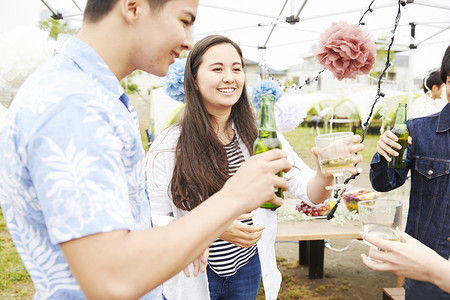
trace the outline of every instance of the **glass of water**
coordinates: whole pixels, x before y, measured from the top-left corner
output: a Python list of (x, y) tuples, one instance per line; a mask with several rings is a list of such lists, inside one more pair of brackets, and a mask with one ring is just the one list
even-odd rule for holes
[[(402, 202), (398, 200), (382, 198), (372, 200), (366, 200), (358, 202), (358, 212), (363, 232), (382, 239), (393, 241), (401, 241), (396, 228), (402, 229)], [(370, 244), (365, 242), (371, 246)]]

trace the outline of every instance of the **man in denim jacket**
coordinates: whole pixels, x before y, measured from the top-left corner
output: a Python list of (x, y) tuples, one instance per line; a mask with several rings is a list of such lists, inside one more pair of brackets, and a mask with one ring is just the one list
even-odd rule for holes
[[(377, 151), (372, 160), (371, 165), (370, 178), (373, 188), (379, 191), (390, 191), (402, 185), (405, 181), (409, 170), (411, 170), (411, 183), (410, 202), (406, 228), (406, 232), (432, 249), (446, 259), (450, 259), (450, 147), (450, 104), (447, 104), (440, 113), (409, 120), (407, 125), (410, 134), (406, 162), (408, 166), (404, 169), (387, 169), (387, 162), (391, 160), (390, 155), (398, 156), (398, 153), (391, 148), (401, 149), (400, 145), (396, 143), (397, 137), (390, 131), (385, 132), (377, 143)], [(431, 283), (405, 278), (406, 300), (417, 299), (450, 299), (450, 295)], [(447, 99), (450, 103), (450, 45), (446, 50), (441, 67), (441, 80), (446, 83)]]

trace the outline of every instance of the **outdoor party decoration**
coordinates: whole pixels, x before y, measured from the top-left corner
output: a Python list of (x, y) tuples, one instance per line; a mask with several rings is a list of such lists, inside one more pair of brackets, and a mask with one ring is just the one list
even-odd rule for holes
[(0, 88), (8, 88), (12, 90), (17, 90), (27, 77), (43, 63), (53, 55), (56, 44), (55, 41), (49, 38), (49, 33), (34, 26), (20, 27), (10, 31), (5, 32), (0, 35), (0, 65)]
[[(364, 16), (369, 12), (374, 12), (371, 7), (375, 0), (372, 0), (368, 8), (363, 14), (356, 27), (352, 29), (347, 26), (345, 22), (334, 23), (321, 37), (319, 49), (315, 51), (315, 55), (324, 68), (328, 69), (333, 72), (337, 79), (341, 80), (344, 78), (352, 78), (361, 72), (365, 72), (369, 73), (374, 61), (369, 68), (364, 64), (371, 61), (370, 56), (372, 49), (368, 36), (356, 30), (361, 25), (366, 25), (363, 21)], [(398, 0), (397, 5), (398, 8), (394, 23), (394, 27), (391, 31), (390, 43), (388, 44), (385, 66), (378, 80), (377, 87), (377, 92), (366, 122), (362, 123), (363, 131), (362, 138), (360, 143), (364, 142), (365, 136), (369, 127), (369, 122), (372, 116), (375, 106), (380, 98), (386, 96), (381, 90), (381, 81), (387, 70), (391, 66), (390, 59), (390, 51), (394, 41), (395, 33), (400, 21), (401, 13), (401, 7), (406, 5), (405, 0)], [(328, 220), (332, 219), (339, 203), (344, 190), (335, 189), (333, 198), (337, 199), (335, 207), (330, 212), (327, 216)], [(350, 57), (356, 60), (355, 64), (350, 65), (353, 67), (360, 66), (360, 68), (351, 68), (353, 71), (347, 73), (341, 69)], [(353, 174), (344, 180), (344, 185), (358, 176), (361, 172), (358, 170), (357, 174)], [(365, 49), (368, 54), (364, 55), (355, 55), (354, 51), (359, 49)], [(352, 34), (358, 36), (358, 40), (351, 37)], [(347, 29), (339, 32), (342, 28)], [(376, 55), (376, 49), (374, 44), (375, 51), (374, 55)], [(338, 49), (337, 53), (332, 52)], [(351, 64), (345, 64), (347, 67)]]
[(347, 22), (342, 21), (340, 22), (333, 22), (331, 26), (320, 37), (318, 48), (314, 50), (314, 55), (323, 68), (331, 71), (335, 77), (339, 80), (346, 78), (355, 79), (357, 75), (369, 74), (375, 62), (376, 53), (376, 45), (368, 33), (364, 31), (357, 25), (348, 24)]
[(283, 94), (283, 92), (279, 86), (278, 84), (271, 80), (263, 80), (254, 85), (251, 92), (251, 96), (252, 102), (255, 108), (259, 110), (260, 106), (261, 98), (262, 95), (269, 94), (273, 95), (273, 100), (274, 104), (280, 99)]
[(282, 98), (275, 106), (275, 117), (277, 129), (283, 132), (288, 132), (293, 130), (299, 126), (307, 115), (306, 109), (304, 107), (301, 102), (296, 99), (288, 99)]
[(261, 96), (268, 94), (273, 95), (275, 107), (275, 117), (277, 129), (283, 132), (288, 132), (297, 128), (307, 115), (306, 110), (303, 106), (302, 103), (291, 99), (282, 98), (284, 93), (278, 84), (272, 80), (263, 80), (254, 85), (251, 91), (251, 97), (253, 105), (258, 111), (260, 108)]
[(186, 57), (181, 59), (176, 59), (174, 63), (169, 66), (168, 72), (162, 80), (163, 87), (166, 93), (173, 99), (180, 102), (184, 102), (185, 91), (184, 88), (184, 76), (186, 61)]

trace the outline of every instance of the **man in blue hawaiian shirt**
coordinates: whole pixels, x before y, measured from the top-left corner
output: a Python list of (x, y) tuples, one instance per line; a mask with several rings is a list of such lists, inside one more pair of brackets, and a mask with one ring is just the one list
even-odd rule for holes
[(185, 217), (163, 228), (151, 228), (150, 206), (147, 194), (143, 151), (136, 113), (118, 81), (137, 69), (161, 76), (165, 75), (169, 66), (183, 51), (192, 47), (191, 27), (196, 17), (198, 0), (89, 0), (86, 5), (83, 25), (77, 37), (61, 35), (53, 58), (31, 75), (20, 89), (11, 105), (0, 140), (0, 203), (10, 234), (35, 286), (36, 294), (35, 299), (136, 298), (154, 299), (158, 297), (158, 285), (177, 273), (200, 255), (238, 215), (252, 210), (269, 200), (280, 205), (283, 201), (274, 195), (274, 187), (287, 188), (287, 182), (274, 174), (280, 170), (291, 168), (284, 152), (277, 150), (252, 157), (225, 185), (221, 190)]

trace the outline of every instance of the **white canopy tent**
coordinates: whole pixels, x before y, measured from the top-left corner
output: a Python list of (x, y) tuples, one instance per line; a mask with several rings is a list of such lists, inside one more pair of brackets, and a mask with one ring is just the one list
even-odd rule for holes
[[(365, 11), (371, 6), (372, 11), (364, 16), (362, 28), (371, 33), (375, 39), (387, 37), (393, 28), (399, 0), (244, 0), (230, 0), (223, 2), (212, 0), (200, 0), (197, 19), (194, 26), (194, 40), (196, 41), (209, 34), (223, 34), (234, 40), (243, 48), (244, 56), (255, 61), (265, 61), (269, 67), (276, 69), (284, 69), (291, 65), (301, 63), (301, 55), (308, 52), (314, 47), (320, 36), (334, 21), (346, 21), (352, 24), (358, 24)], [(411, 43), (417, 47), (415, 51), (418, 58), (414, 63), (413, 76), (423, 75), (424, 71), (436, 66), (437, 62), (450, 41), (450, 2), (446, 0), (404, 0), (405, 6), (402, 5), (400, 23), (396, 31), (394, 46), (398, 49), (408, 50)], [(41, 8), (47, 8), (53, 16), (71, 21), (80, 21), (86, 0), (25, 0), (28, 2), (41, 3)], [(411, 41), (411, 24), (415, 25), (415, 39)]]
[[(274, 69), (285, 69), (292, 65), (301, 64), (303, 55), (312, 51), (321, 35), (334, 21), (345, 21), (352, 24), (358, 24), (370, 5), (372, 12), (368, 12), (364, 15), (362, 29), (371, 33), (374, 39), (389, 37), (389, 32), (393, 29), (398, 7), (398, 0), (244, 0), (230, 0), (223, 2), (212, 0), (200, 0), (197, 19), (193, 28), (194, 42), (209, 34), (220, 34), (228, 36), (241, 46), (245, 57)], [(438, 67), (443, 54), (450, 42), (450, 2), (446, 0), (404, 0), (405, 5), (400, 8), (401, 16), (399, 25), (395, 33), (394, 47), (411, 55), (409, 77), (401, 79), (411, 82), (414, 77), (422, 77), (431, 69)], [(16, 19), (8, 23), (9, 15), (18, 16), (11, 9), (22, 13), (27, 20), (33, 17), (25, 17), (34, 14), (34, 25), (43, 10), (57, 18), (67, 20), (77, 26), (81, 25), (82, 11), (87, 0), (24, 0), (7, 3), (8, 7), (4, 8), (5, 3), (0, 4), (3, 21), (10, 26), (15, 26)], [(364, 107), (359, 108), (361, 117), (371, 108), (364, 103)], [(413, 32), (415, 37), (411, 38)]]
[[(314, 48), (320, 36), (333, 22), (344, 21), (353, 24), (365, 23), (361, 27), (372, 35), (374, 39), (387, 38), (388, 43), (398, 9), (399, 0), (244, 0), (229, 0), (223, 3), (213, 0), (200, 0), (197, 19), (193, 29), (195, 42), (208, 34), (222, 34), (231, 38), (242, 47), (245, 57), (274, 69), (285, 69), (292, 65), (300, 64), (303, 56)], [(400, 8), (401, 15), (399, 25), (395, 33), (394, 48), (410, 54), (410, 66), (409, 77), (401, 79), (409, 82), (411, 95), (413, 78), (423, 78), (428, 71), (439, 66), (441, 58), (450, 40), (450, 2), (446, 0), (402, 0), (404, 5)], [(54, 17), (69, 20), (81, 20), (82, 9), (87, 0), (26, 0), (39, 2), (51, 12)]]
[[(317, 42), (321, 33), (335, 21), (345, 21), (356, 25), (372, 1), (348, 0), (335, 1), (331, 0), (291, 0), (267, 1), (249, 0), (243, 1), (233, 0), (227, 1), (226, 5), (218, 5), (216, 0), (200, 1), (198, 22), (196, 22), (194, 36), (198, 39), (208, 34), (217, 33), (227, 35), (243, 47), (244, 53), (251, 59), (258, 61), (258, 53), (262, 56), (270, 67), (281, 69), (299, 62), (302, 54), (311, 50)], [(420, 57), (427, 57), (426, 53), (431, 52), (432, 48), (445, 49), (450, 40), (450, 2), (446, 0), (410, 0), (401, 10), (400, 24), (396, 32), (394, 46), (398, 49), (409, 50), (411, 31), (411, 23), (416, 24), (415, 39), (414, 43), (418, 46), (416, 51), (420, 51)], [(397, 9), (397, 0), (375, 0), (372, 5), (373, 13), (367, 13), (362, 21), (366, 23), (361, 28), (371, 33), (374, 38), (385, 38), (393, 28)], [(298, 22), (288, 23), (289, 19), (299, 18)], [(423, 69), (418, 65), (415, 69), (423, 73)], [(434, 58), (429, 56), (430, 61)]]

